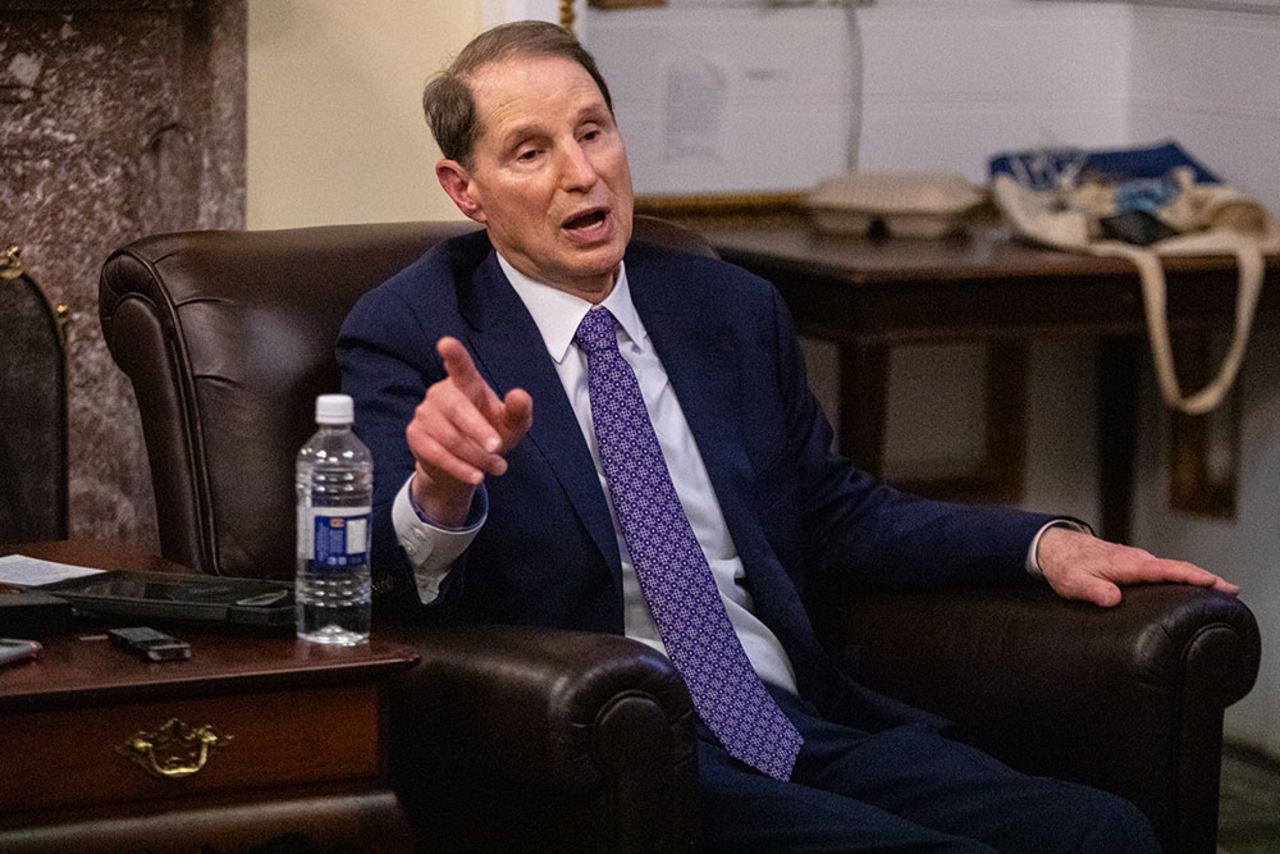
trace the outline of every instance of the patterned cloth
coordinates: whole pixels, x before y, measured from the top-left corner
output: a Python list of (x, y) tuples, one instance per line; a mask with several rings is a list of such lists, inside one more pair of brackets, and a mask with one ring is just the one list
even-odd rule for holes
[(573, 339), (587, 355), (589, 399), (599, 451), (613, 505), (640, 584), (670, 658), (686, 682), (698, 714), (733, 757), (779, 780), (788, 780), (803, 739), (766, 690), (750, 662), (730, 622), (711, 571), (674, 488), (634, 373), (619, 351), (614, 319), (607, 309), (595, 308), (586, 314)]

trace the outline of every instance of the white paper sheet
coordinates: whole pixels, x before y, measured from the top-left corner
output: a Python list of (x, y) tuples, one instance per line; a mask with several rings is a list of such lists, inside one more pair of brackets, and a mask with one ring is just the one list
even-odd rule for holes
[(104, 572), (104, 570), (95, 569), (43, 560), (19, 554), (0, 557), (0, 583), (4, 583), (25, 586), (41, 586), (72, 578), (77, 578)]

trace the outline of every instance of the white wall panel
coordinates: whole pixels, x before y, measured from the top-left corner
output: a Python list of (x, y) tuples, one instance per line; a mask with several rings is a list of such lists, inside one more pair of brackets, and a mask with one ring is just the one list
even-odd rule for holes
[(888, 0), (858, 12), (864, 48), (861, 168), (869, 171), (920, 170), (956, 172), (979, 182), (986, 179), (986, 161), (991, 154), (1012, 148), (1046, 145), (1115, 145), (1128, 140), (1129, 49), (1131, 14), (1123, 7), (1001, 0), (920, 2), (916, 0)]
[(1133, 130), (1140, 138), (1177, 137), (1222, 175), (1277, 210), (1280, 206), (1280, 16), (1252, 14), (1144, 8), (1137, 11), (1133, 57), (1136, 85), (1133, 94)]
[(859, 156), (859, 167), (866, 171), (916, 171), (957, 173), (977, 183), (986, 183), (988, 158), (994, 153), (1015, 148), (1074, 145), (1097, 146), (1126, 145), (1128, 138), (1125, 128), (1128, 118), (1122, 104), (1105, 101), (1055, 105), (1043, 104), (978, 103), (972, 100), (965, 102), (940, 102), (918, 106), (899, 103), (878, 109), (869, 104), (863, 120), (864, 131)]

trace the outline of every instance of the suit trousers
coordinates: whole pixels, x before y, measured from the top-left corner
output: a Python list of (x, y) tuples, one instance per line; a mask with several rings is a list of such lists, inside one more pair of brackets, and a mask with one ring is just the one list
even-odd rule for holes
[(1160, 848), (1148, 821), (1132, 804), (1117, 796), (1076, 784), (1017, 773), (976, 748), (948, 738), (925, 724), (909, 724), (878, 732), (864, 732), (823, 720), (811, 705), (783, 690), (769, 689), (806, 740), (789, 783), (771, 779), (732, 759), (706, 727), (698, 725), (699, 785), (703, 826), (703, 850), (710, 852), (930, 852), (1008, 852), (1012, 854), (1158, 854)]

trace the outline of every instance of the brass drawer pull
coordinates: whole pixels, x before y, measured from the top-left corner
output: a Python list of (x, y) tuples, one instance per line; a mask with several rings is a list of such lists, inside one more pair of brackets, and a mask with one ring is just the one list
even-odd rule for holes
[(154, 776), (163, 779), (178, 779), (194, 775), (203, 769), (216, 748), (223, 747), (234, 738), (221, 733), (211, 725), (192, 727), (174, 717), (153, 732), (140, 731), (131, 736), (117, 749)]

